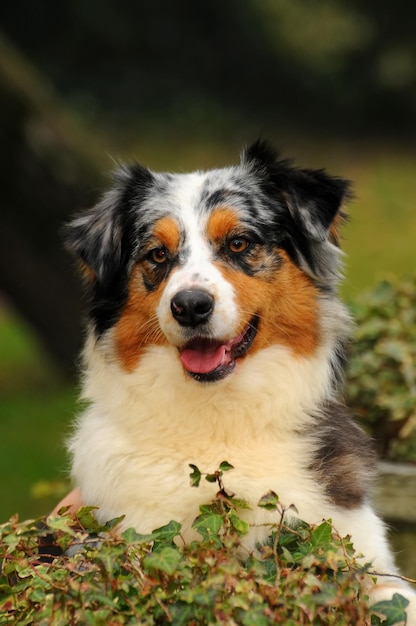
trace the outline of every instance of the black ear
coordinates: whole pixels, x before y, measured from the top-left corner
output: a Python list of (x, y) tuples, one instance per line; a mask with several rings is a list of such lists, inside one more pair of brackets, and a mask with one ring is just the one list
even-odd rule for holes
[(280, 158), (278, 153), (264, 141), (258, 141), (248, 148), (243, 155), (242, 162), (254, 175), (263, 192), (269, 199), (274, 210), (276, 230), (282, 238), (280, 242), (294, 261), (309, 275), (320, 284), (330, 286), (337, 282), (340, 274), (341, 259), (338, 247), (338, 225), (344, 221), (343, 204), (350, 196), (350, 186), (347, 180), (329, 175), (323, 170), (301, 169), (294, 166), (293, 161)]
[(80, 263), (81, 269), (85, 277), (90, 281), (106, 286), (119, 275), (120, 269), (124, 266), (131, 253), (134, 224), (134, 211), (137, 207), (152, 179), (151, 172), (139, 165), (120, 168), (114, 175), (114, 187), (106, 192), (100, 202), (93, 208), (81, 214), (63, 228), (64, 239), (67, 249), (73, 254)]
[(288, 184), (285, 199), (289, 210), (294, 221), (306, 236), (315, 242), (324, 242), (330, 238), (336, 244), (338, 237), (336, 229), (338, 222), (343, 220), (345, 216), (342, 206), (351, 196), (350, 185), (348, 181), (341, 178), (328, 175), (324, 170), (293, 169), (288, 179)]
[(331, 228), (340, 212), (344, 201), (350, 197), (350, 185), (348, 181), (341, 178), (328, 175), (324, 170), (300, 169), (294, 166), (292, 161), (285, 159), (280, 159), (279, 154), (266, 142), (259, 140), (250, 146), (243, 154), (243, 160), (257, 175), (261, 177), (268, 193), (280, 198), (286, 205), (295, 224), (306, 237), (316, 242), (324, 242), (328, 238)]

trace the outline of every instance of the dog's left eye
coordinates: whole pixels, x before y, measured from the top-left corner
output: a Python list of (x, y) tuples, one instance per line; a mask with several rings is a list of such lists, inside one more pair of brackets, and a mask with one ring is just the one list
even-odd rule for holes
[(250, 244), (250, 241), (244, 237), (235, 237), (228, 241), (228, 247), (231, 252), (237, 254), (246, 251)]
[(160, 264), (165, 263), (168, 259), (167, 251), (166, 248), (162, 247), (160, 248), (156, 248), (150, 251), (149, 256), (152, 261), (158, 264)]

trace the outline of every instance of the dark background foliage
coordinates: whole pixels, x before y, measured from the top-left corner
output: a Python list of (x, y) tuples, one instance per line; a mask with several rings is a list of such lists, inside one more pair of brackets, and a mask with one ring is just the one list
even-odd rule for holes
[(82, 1), (42, 0), (35, 5), (29, 0), (3, 3), (2, 29), (51, 80), (62, 94), (89, 115), (115, 120), (123, 125), (128, 121), (155, 122), (162, 117), (184, 127), (203, 123), (217, 128), (233, 115), (256, 127), (283, 126), (302, 127), (317, 132), (347, 134), (407, 135), (415, 133), (414, 116), (416, 101), (416, 40), (414, 36), (416, 6), (407, 0), (399, 0), (392, 5), (388, 1), (326, 0), (312, 3), (301, 0), (225, 1), (155, 0), (151, 3), (131, 0)]

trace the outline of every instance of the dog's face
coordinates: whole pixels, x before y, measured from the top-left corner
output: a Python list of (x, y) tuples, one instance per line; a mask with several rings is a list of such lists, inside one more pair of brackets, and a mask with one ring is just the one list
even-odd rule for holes
[(318, 301), (322, 294), (331, 292), (337, 275), (338, 257), (336, 225), (340, 217), (340, 206), (349, 186), (344, 180), (330, 177), (321, 171), (295, 169), (289, 162), (280, 160), (270, 147), (259, 141), (243, 154), (240, 164), (230, 168), (178, 175), (154, 173), (138, 165), (121, 169), (116, 176), (116, 185), (93, 210), (76, 219), (68, 226), (67, 243), (80, 259), (91, 293), (90, 317), (97, 337), (111, 333), (117, 358), (125, 370), (134, 371), (148, 346), (163, 345), (174, 347), (186, 373), (199, 382), (214, 382), (228, 377), (246, 356), (272, 345), (283, 345), (297, 355), (311, 355), (319, 345)]

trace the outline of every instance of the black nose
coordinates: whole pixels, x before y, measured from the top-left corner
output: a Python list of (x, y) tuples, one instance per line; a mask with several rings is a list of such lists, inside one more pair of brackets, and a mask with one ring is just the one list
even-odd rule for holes
[(171, 299), (171, 310), (173, 316), (181, 326), (195, 327), (207, 321), (214, 308), (214, 297), (207, 291), (199, 289), (181, 290)]

